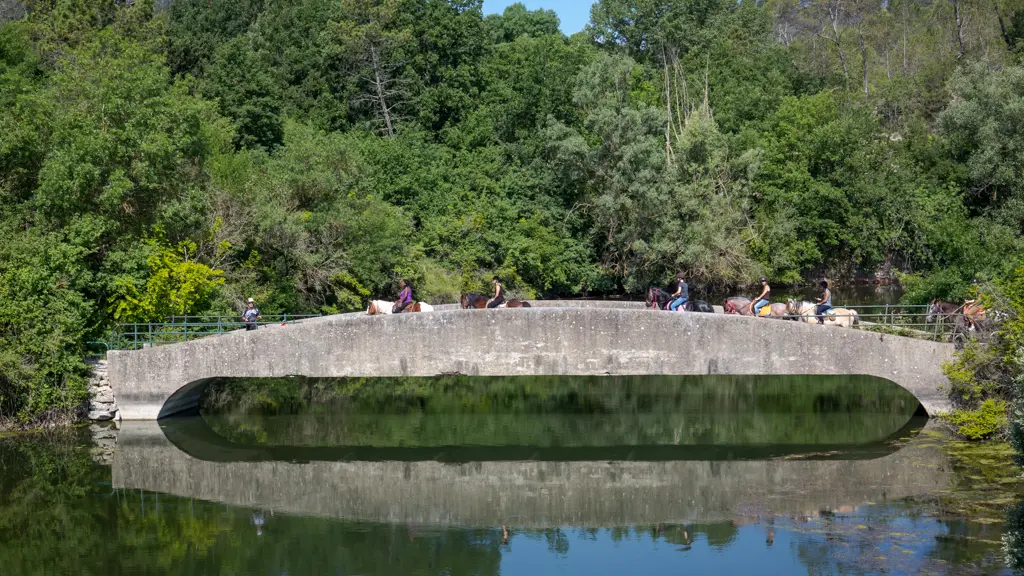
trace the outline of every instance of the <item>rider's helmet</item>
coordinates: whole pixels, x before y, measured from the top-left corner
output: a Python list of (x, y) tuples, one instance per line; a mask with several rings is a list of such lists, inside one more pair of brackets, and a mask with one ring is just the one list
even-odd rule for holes
[(760, 280), (761, 283), (766, 283), (767, 281), (765, 277), (761, 277)]
[(828, 282), (823, 280), (823, 281), (820, 282), (820, 287), (824, 288), (828, 288)]

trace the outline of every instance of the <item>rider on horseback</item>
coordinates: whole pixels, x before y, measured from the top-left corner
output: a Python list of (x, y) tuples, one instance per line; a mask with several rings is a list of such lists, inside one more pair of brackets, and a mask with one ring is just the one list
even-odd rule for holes
[(688, 299), (688, 285), (685, 280), (685, 276), (683, 272), (679, 272), (676, 277), (676, 287), (675, 291), (672, 295), (673, 300), (669, 306), (670, 311), (677, 311), (679, 307), (685, 304)]
[(395, 314), (402, 313), (409, 305), (413, 303), (412, 292), (412, 288), (410, 284), (404, 280), (400, 280), (399, 284), (402, 289), (400, 293), (398, 301), (396, 301), (393, 307), (393, 313)]
[(761, 309), (768, 305), (769, 305), (770, 287), (765, 277), (761, 277), (760, 281), (762, 286), (762, 290), (759, 296), (751, 302), (751, 312), (756, 317), (760, 315)]
[(820, 285), (823, 290), (822, 295), (816, 303), (817, 305), (815, 314), (819, 324), (824, 324), (824, 314), (832, 308), (832, 295), (827, 281), (821, 281)]
[(969, 330), (975, 330), (976, 326), (975, 321), (976, 317), (981, 316), (984, 312), (984, 306), (979, 302), (981, 294), (977, 279), (972, 279), (972, 287), (974, 294), (974, 298), (965, 300), (963, 307), (963, 314), (969, 325)]

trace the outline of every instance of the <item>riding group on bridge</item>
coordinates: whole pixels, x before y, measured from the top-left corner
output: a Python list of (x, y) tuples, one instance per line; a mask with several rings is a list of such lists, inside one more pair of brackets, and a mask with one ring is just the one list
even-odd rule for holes
[[(790, 299), (785, 303), (771, 303), (769, 299), (771, 290), (766, 278), (761, 277), (761, 293), (754, 299), (738, 296), (727, 298), (723, 303), (723, 310), (725, 314), (792, 320), (818, 324), (851, 327), (859, 323), (857, 312), (851, 309), (833, 307), (831, 289), (826, 281), (821, 282), (822, 293), (815, 303)], [(646, 301), (647, 307), (676, 312), (692, 312), (715, 313), (714, 308), (704, 300), (690, 300), (684, 273), (680, 272), (676, 277), (672, 292), (663, 290), (655, 286), (648, 287)]]
[[(427, 302), (417, 302), (413, 300), (411, 283), (406, 280), (400, 280), (401, 291), (398, 300), (393, 303), (387, 301), (377, 300), (371, 301), (367, 310), (368, 315), (384, 315), (406, 313), (430, 312), (435, 309)], [(490, 298), (480, 293), (470, 293), (462, 294), (460, 298), (460, 306), (464, 309), (522, 308), (530, 308), (531, 306), (528, 301), (517, 299), (505, 299), (505, 289), (496, 275), (492, 280), (494, 295)]]
[[(771, 318), (852, 328), (860, 323), (857, 310), (833, 306), (831, 290), (827, 281), (820, 281), (821, 294), (814, 302), (790, 299), (783, 303), (770, 301), (771, 289), (766, 278), (761, 277), (761, 292), (754, 299), (738, 296), (726, 298), (723, 303), (723, 313), (730, 315), (751, 316), (757, 318)], [(651, 285), (646, 292), (646, 308), (681, 312), (715, 313), (715, 308), (703, 300), (689, 298), (689, 289), (684, 273), (679, 272), (669, 291)], [(963, 332), (973, 331), (985, 321), (985, 310), (977, 294), (977, 280), (974, 284), (976, 296), (959, 306), (946, 301), (934, 300), (929, 304), (926, 324), (942, 321), (951, 323), (955, 330), (961, 327)], [(411, 282), (403, 279), (399, 283), (401, 291), (396, 302), (380, 300), (371, 301), (367, 310), (368, 315), (432, 312), (434, 308), (429, 303), (414, 301)], [(493, 293), (491, 297), (477, 293), (462, 294), (459, 301), (461, 309), (530, 308), (530, 302), (518, 299), (506, 299), (505, 289), (497, 276), (492, 279)]]

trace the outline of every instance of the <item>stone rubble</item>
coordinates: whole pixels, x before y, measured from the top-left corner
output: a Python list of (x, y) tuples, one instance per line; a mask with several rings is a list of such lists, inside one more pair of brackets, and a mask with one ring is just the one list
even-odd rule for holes
[(87, 418), (94, 421), (120, 420), (120, 415), (113, 392), (108, 381), (108, 364), (106, 359), (91, 362), (92, 372), (88, 387), (90, 397)]
[(96, 463), (103, 465), (111, 465), (113, 461), (113, 457), (120, 425), (118, 421), (107, 422), (90, 424), (89, 429), (92, 436), (93, 444), (93, 448), (90, 450), (92, 458)]

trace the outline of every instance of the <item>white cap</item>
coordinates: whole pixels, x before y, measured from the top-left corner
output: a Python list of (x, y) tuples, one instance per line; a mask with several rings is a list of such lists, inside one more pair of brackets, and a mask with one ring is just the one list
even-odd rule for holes
[(255, 302), (254, 301), (252, 297), (248, 298), (248, 302), (251, 303)]

